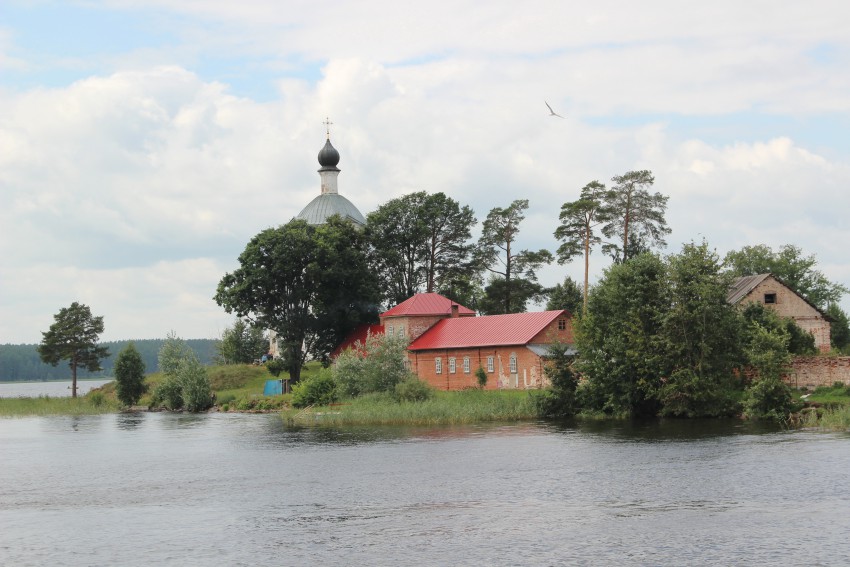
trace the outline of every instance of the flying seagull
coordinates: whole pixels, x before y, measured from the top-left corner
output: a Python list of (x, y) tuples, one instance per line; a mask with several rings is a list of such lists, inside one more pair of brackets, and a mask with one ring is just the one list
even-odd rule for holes
[(559, 114), (556, 113), (548, 103), (549, 102), (544, 101), (544, 102), (546, 105), (550, 112), (550, 116), (553, 116), (558, 117), (563, 119), (564, 117)]

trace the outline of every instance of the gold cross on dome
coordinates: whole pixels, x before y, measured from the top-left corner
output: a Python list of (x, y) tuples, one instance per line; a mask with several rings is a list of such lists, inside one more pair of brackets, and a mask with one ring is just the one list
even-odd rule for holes
[(329, 141), (329, 126), (333, 124), (329, 119), (329, 117), (326, 117), (326, 120), (322, 123), (326, 125), (326, 132), (327, 138)]

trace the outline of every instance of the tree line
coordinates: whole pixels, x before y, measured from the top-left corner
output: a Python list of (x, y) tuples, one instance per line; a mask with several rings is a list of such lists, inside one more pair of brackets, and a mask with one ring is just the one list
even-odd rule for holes
[[(307, 358), (328, 362), (332, 349), (359, 324), (377, 322), (377, 313), (421, 292), (437, 292), (484, 315), (524, 312), (530, 302), (547, 302), (547, 309), (568, 309), (573, 312), (586, 311), (592, 289), (589, 282), (590, 256), (597, 246), (616, 266), (666, 246), (665, 238), (670, 232), (665, 216), (668, 197), (650, 190), (656, 180), (649, 170), (636, 170), (612, 177), (611, 187), (593, 180), (580, 190), (578, 199), (562, 204), (554, 237), (560, 244), (554, 254), (547, 249), (531, 250), (521, 246), (520, 229), (530, 203), (520, 198), (503, 207), (493, 207), (483, 220), (477, 241), (471, 235), (478, 222), (472, 209), (441, 193), (417, 192), (389, 200), (367, 216), (366, 226), (361, 230), (338, 217), (319, 227), (296, 219), (280, 227), (266, 229), (251, 240), (239, 258), (239, 268), (223, 277), (214, 296), (217, 303), (249, 324), (276, 332), (282, 350), (284, 366), (294, 382)], [(799, 249), (786, 244), (775, 253), (767, 246), (746, 247), (729, 253), (722, 264), (729, 275), (773, 272), (807, 299), (839, 320), (847, 320), (836, 304), (847, 288), (828, 281), (815, 267), (814, 256), (805, 256)], [(539, 283), (537, 272), (557, 259), (562, 265), (583, 256), (585, 266), (583, 287), (568, 278), (550, 289)]]
[[(67, 379), (69, 375), (68, 367), (63, 364), (55, 366), (45, 362), (40, 357), (37, 344), (1, 344), (0, 349), (0, 381), (42, 381)], [(99, 362), (100, 369), (95, 371), (79, 369), (79, 378), (113, 377), (117, 355), (132, 341), (149, 373), (158, 371), (158, 354), (167, 339), (145, 339), (141, 340), (107, 341), (100, 344), (107, 349), (108, 355)], [(203, 364), (212, 364), (218, 355), (217, 339), (190, 339), (185, 342)]]

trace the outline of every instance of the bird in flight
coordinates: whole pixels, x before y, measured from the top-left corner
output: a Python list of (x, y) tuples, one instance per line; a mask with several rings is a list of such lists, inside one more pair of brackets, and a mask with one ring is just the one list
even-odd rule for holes
[(550, 116), (553, 116), (558, 117), (563, 119), (564, 117), (559, 114), (556, 113), (548, 103), (549, 102), (544, 101), (544, 102), (546, 105), (550, 112)]

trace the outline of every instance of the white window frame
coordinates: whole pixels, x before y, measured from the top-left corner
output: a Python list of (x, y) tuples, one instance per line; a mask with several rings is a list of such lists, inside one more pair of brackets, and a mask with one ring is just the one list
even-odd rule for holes
[(398, 336), (399, 338), (403, 338), (404, 336), (404, 328), (403, 326), (399, 326), (398, 331)]
[(491, 355), (487, 357), (487, 369), (488, 373), (493, 373), (494, 371), (495, 366), (494, 361), (494, 356)]
[(391, 325), (387, 327), (387, 332), (386, 334), (391, 337), (394, 335), (394, 329), (392, 325)]
[(509, 361), (510, 373), (513, 374), (517, 374), (517, 358), (515, 354), (511, 354)]
[(471, 370), (470, 357), (466, 355), (463, 359), (463, 372), (466, 374), (470, 374)]
[(435, 360), (435, 373), (438, 374), (442, 374), (442, 358), (440, 357), (436, 357)]
[(455, 374), (456, 372), (456, 358), (454, 357), (449, 357), (449, 373), (451, 374)]

